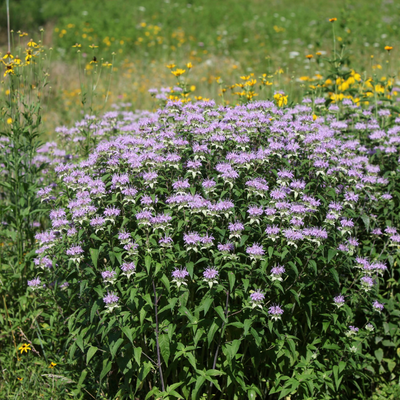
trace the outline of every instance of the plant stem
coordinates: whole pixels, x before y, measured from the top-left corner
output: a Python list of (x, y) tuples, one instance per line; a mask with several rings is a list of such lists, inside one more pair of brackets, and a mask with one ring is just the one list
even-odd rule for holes
[(154, 296), (155, 313), (156, 327), (156, 337), (157, 357), (157, 363), (159, 370), (161, 382), (162, 390), (164, 393), (165, 389), (163, 375), (161, 364), (161, 360), (159, 342), (159, 332), (158, 311), (158, 302), (155, 284), (153, 279), (152, 281)]

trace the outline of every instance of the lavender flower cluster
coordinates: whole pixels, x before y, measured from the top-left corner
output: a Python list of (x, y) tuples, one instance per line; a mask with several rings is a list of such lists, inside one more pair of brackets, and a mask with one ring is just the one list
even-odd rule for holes
[[(35, 264), (44, 271), (52, 267), (52, 260), (65, 265), (64, 256), (78, 264), (90, 258), (87, 244), (82, 240), (98, 234), (106, 243), (116, 234), (123, 250), (121, 268), (99, 271), (99, 276), (108, 286), (123, 277), (130, 278), (140, 266), (138, 262), (141, 253), (160, 249), (183, 251), (182, 265), (188, 257), (208, 257), (211, 265), (218, 255), (224, 260), (242, 259), (250, 267), (265, 260), (267, 247), (279, 245), (295, 249), (305, 245), (319, 247), (329, 240), (336, 242), (335, 248), (348, 257), (359, 254), (360, 221), (353, 218), (355, 210), (369, 210), (372, 230), (368, 235), (374, 240), (387, 240), (390, 246), (398, 247), (400, 237), (395, 227), (387, 227), (371, 214), (383, 203), (391, 201), (392, 196), (387, 190), (389, 180), (372, 161), (373, 154), (379, 151), (383, 157), (397, 157), (400, 146), (400, 125), (385, 130), (371, 114), (353, 106), (350, 120), (337, 122), (336, 112), (314, 120), (310, 107), (301, 105), (285, 109), (277, 108), (272, 102), (262, 101), (234, 107), (216, 106), (215, 101), (204, 101), (191, 104), (170, 101), (155, 113), (118, 111), (105, 114), (99, 121), (88, 116), (73, 128), (60, 128), (57, 133), (76, 144), (83, 140), (81, 132), (84, 127), (101, 140), (86, 159), (71, 163), (61, 151), (54, 158), (55, 146), (49, 144), (42, 149), (37, 162), (48, 156), (58, 177), (58, 182), (39, 191), (38, 195), (44, 201), (53, 201), (60, 189), (65, 194), (50, 214), (52, 229), (36, 235), (40, 246)], [(358, 287), (369, 292), (387, 267), (379, 261), (367, 261), (357, 258), (356, 267), (359, 271)], [(188, 273), (183, 266), (169, 271), (171, 279), (179, 285), (187, 285)], [(270, 270), (271, 281), (286, 282), (285, 267), (278, 265)], [(202, 278), (217, 285), (220, 276), (217, 270), (209, 267)], [(251, 301), (259, 306), (263, 298), (263, 290), (248, 295)], [(369, 131), (368, 146), (350, 132)], [(276, 319), (283, 313), (281, 306), (272, 306), (268, 312)], [(110, 293), (104, 298), (106, 304), (117, 304), (118, 295)], [(346, 302), (342, 295), (331, 300), (339, 307)], [(158, 241), (147, 240), (153, 235)]]

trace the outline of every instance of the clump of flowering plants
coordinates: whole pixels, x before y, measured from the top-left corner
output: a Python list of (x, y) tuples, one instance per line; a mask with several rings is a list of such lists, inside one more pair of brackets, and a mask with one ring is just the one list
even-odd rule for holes
[[(112, 113), (112, 135), (98, 143), (86, 160), (56, 165), (59, 195), (51, 201), (51, 230), (37, 235), (37, 276), (42, 286), (35, 286), (35, 294), (54, 289), (68, 318), (70, 334), (67, 344), (70, 359), (85, 369), (80, 382), (90, 389), (108, 392), (109, 396), (151, 398), (281, 398), (295, 393), (297, 398), (352, 398), (374, 367), (368, 351), (388, 309), (396, 309), (396, 304), (382, 295), (397, 276), (396, 266), (399, 258), (398, 229), (393, 225), (398, 199), (396, 175), (400, 139), (398, 125), (388, 129), (370, 113), (352, 105), (353, 121), (337, 121), (337, 112), (314, 119), (310, 106), (280, 108), (268, 101), (233, 107), (217, 107), (212, 100), (188, 104), (170, 100), (165, 107), (140, 119), (130, 112)], [(367, 135), (359, 135), (359, 124), (384, 133), (386, 139), (378, 144)], [(110, 125), (109, 115), (90, 129)]]

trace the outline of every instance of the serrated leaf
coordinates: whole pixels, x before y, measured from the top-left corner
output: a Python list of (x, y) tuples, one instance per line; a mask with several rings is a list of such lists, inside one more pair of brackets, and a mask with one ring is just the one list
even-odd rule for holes
[(169, 339), (167, 334), (163, 334), (159, 336), (159, 345), (161, 354), (167, 366), (168, 366), (168, 363), (170, 355), (170, 344)]

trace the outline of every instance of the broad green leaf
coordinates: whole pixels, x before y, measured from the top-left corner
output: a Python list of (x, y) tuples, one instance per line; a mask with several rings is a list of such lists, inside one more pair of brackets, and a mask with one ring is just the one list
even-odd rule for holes
[(119, 348), (124, 341), (124, 339), (123, 338), (119, 338), (114, 344), (111, 348), (110, 353), (111, 353), (111, 357), (114, 358)]
[(141, 365), (141, 360), (142, 348), (140, 347), (135, 347), (134, 350), (134, 357), (136, 362), (140, 367)]
[(100, 374), (100, 381), (104, 380), (103, 379), (108, 373), (111, 370), (112, 364), (111, 360), (105, 359), (103, 361), (103, 366), (102, 370)]
[(88, 364), (91, 359), (95, 354), (97, 352), (98, 348), (94, 346), (91, 346), (88, 351), (87, 356), (86, 363)]
[(232, 292), (235, 282), (236, 278), (234, 273), (235, 272), (232, 271), (228, 272), (228, 278), (230, 287), (230, 291)]
[(99, 254), (99, 249), (90, 248), (90, 253), (92, 262), (95, 268), (97, 269), (97, 265)]
[(335, 255), (336, 255), (337, 251), (336, 249), (329, 249), (328, 251), (328, 255), (327, 262), (329, 263)]
[(383, 358), (383, 349), (379, 348), (380, 349), (375, 350), (374, 355), (375, 353), (375, 356), (379, 363), (381, 363), (381, 362)]
[(169, 339), (167, 334), (161, 334), (159, 337), (159, 345), (161, 354), (167, 366), (168, 366), (168, 362), (170, 355), (170, 344)]

